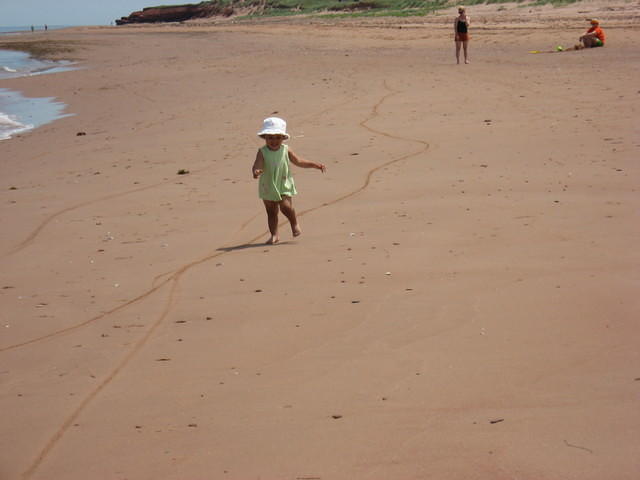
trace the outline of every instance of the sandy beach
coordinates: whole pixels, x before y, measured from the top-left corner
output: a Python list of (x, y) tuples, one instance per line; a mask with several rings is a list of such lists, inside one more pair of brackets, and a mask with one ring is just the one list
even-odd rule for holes
[[(173, 25), (74, 28), (20, 36), (22, 40), (47, 38), (73, 48), (59, 57), (78, 61), (79, 70), (0, 81), (0, 86), (33, 97), (56, 97), (72, 115), (0, 143), (1, 186), (0, 285), (0, 479), (67, 480), (472, 480), (636, 480), (640, 471), (640, 249), (639, 187), (640, 169), (640, 2), (598, 0), (558, 8), (509, 5), (471, 6), (470, 65), (455, 65), (452, 9), (427, 17), (351, 19), (301, 17), (250, 22), (216, 19)], [(267, 247), (267, 220), (250, 169), (261, 141), (255, 134), (271, 114), (287, 119), (291, 148), (304, 157), (327, 165), (327, 173), (293, 167), (299, 195), (293, 198), (304, 234), (294, 239), (287, 225), (281, 224), (281, 244)], [(593, 16), (600, 19), (608, 37), (605, 48), (556, 52), (556, 46), (573, 47)]]

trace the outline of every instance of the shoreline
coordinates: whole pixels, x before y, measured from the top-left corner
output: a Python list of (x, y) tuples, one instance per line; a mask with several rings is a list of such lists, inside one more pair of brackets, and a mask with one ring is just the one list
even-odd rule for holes
[[(76, 113), (0, 145), (5, 184), (0, 189), (0, 245), (1, 409), (6, 412), (0, 444), (0, 463), (7, 478), (48, 479), (320, 478), (337, 480), (445, 478), (634, 479), (640, 468), (634, 435), (638, 431), (636, 354), (639, 256), (637, 111), (640, 62), (638, 25), (629, 3), (590, 2), (557, 10), (514, 11), (467, 7), (472, 20), (471, 65), (456, 65), (449, 19), (372, 20), (342, 23), (300, 19), (290, 22), (76, 28), (49, 33), (53, 41), (77, 47), (72, 56), (88, 69), (5, 80), (0, 85), (34, 96), (54, 95)], [(326, 174), (295, 168), (296, 207), (304, 235), (294, 238), (283, 224), (279, 246), (266, 246), (266, 217), (249, 170), (261, 141), (256, 135), (263, 118), (273, 115), (287, 119), (291, 148), (304, 157), (328, 165)], [(574, 42), (593, 11), (612, 15), (606, 48), (536, 55), (528, 53)]]
[(0, 141), (8, 140), (32, 131), (40, 127), (51, 123), (63, 118), (74, 115), (72, 113), (65, 113), (67, 105), (57, 101), (52, 97), (26, 97), (22, 95), (20, 91), (11, 90), (0, 87)]
[(39, 60), (20, 50), (6, 50), (0, 49), (0, 140), (8, 140), (15, 136), (29, 132), (41, 126), (70, 115), (64, 112), (66, 105), (51, 97), (33, 97), (23, 96), (21, 91), (1, 87), (3, 80), (40, 75), (48, 75), (76, 69), (73, 64), (62, 61)]

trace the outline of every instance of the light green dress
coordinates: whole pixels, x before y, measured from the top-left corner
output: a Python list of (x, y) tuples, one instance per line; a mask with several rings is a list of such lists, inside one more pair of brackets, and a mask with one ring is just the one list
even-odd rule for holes
[(293, 178), (290, 171), (290, 164), (288, 154), (288, 146), (284, 144), (276, 151), (270, 150), (266, 145), (260, 149), (264, 159), (264, 170), (259, 179), (259, 198), (272, 201), (281, 201), (283, 196), (292, 196), (297, 194)]

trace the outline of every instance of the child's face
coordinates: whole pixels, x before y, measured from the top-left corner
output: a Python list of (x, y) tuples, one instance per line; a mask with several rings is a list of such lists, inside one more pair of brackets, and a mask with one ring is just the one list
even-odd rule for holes
[(271, 150), (278, 150), (281, 146), (285, 138), (283, 135), (272, 135), (266, 134), (268, 135), (263, 135), (263, 137), (266, 143), (267, 147)]

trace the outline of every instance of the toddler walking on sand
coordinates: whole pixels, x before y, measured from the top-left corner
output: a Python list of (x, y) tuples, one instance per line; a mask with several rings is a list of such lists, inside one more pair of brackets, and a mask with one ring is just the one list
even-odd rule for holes
[(289, 162), (301, 168), (315, 168), (320, 170), (324, 173), (326, 169), (325, 165), (306, 160), (296, 155), (288, 146), (282, 142), (290, 137), (286, 132), (286, 123), (282, 118), (270, 117), (263, 120), (263, 127), (257, 135), (265, 140), (265, 145), (258, 150), (252, 169), (253, 178), (259, 178), (259, 197), (263, 200), (267, 215), (270, 234), (267, 244), (274, 244), (279, 241), (278, 230), (278, 215), (280, 210), (290, 222), (293, 236), (298, 236), (302, 233), (292, 203), (292, 196), (297, 194), (293, 178), (290, 171)]

